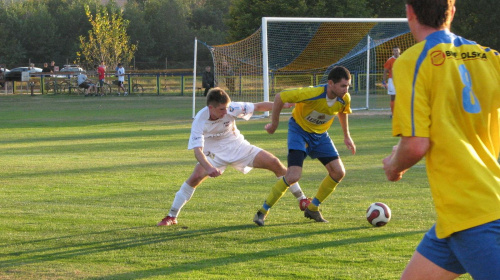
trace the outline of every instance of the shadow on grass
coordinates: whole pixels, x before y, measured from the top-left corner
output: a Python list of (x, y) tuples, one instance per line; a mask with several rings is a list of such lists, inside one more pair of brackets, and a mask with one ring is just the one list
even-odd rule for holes
[[(47, 170), (22, 173), (14, 174), (15, 173), (10, 173), (4, 176), (3, 179), (28, 178), (40, 178), (46, 176), (78, 174), (78, 175), (87, 174), (92, 174), (96, 172), (123, 172), (123, 170), (130, 170), (138, 168), (152, 168), (165, 167), (169, 166), (173, 162), (165, 160), (165, 161), (150, 162), (146, 163), (130, 164), (124, 164), (116, 163), (115, 165), (104, 167), (98, 166), (100, 167), (77, 168), (67, 169), (62, 171), (58, 170), (48, 171)], [(179, 160), (175, 161), (175, 165), (194, 165), (192, 159), (188, 158), (189, 159)]]
[[(402, 237), (422, 233), (425, 231), (410, 231), (412, 232), (393, 233), (380, 235), (329, 241), (303, 245), (278, 248), (255, 252), (246, 253), (216, 258), (211, 258), (167, 266), (159, 268), (143, 270), (105, 276), (101, 276), (88, 279), (138, 279), (162, 276), (172, 276), (178, 273), (183, 273), (195, 271), (201, 271), (205, 269), (234, 264), (266, 259), (269, 258), (282, 257), (285, 255), (311, 251), (320, 250), (327, 248), (344, 246), (363, 243), (375, 242), (389, 238)], [(341, 231), (347, 231), (353, 229), (342, 229), (338, 230), (332, 230), (324, 231), (324, 234), (330, 234)]]
[[(87, 234), (80, 234), (36, 240), (25, 242), (12, 243), (0, 246), (4, 248), (4, 252), (11, 247), (17, 248), (14, 252), (0, 254), (0, 258), (13, 258), (0, 261), (0, 268), (10, 267), (57, 260), (63, 259), (107, 251), (121, 250), (141, 246), (181, 239), (189, 239), (205, 235), (209, 235), (234, 231), (238, 231), (256, 227), (252, 224), (242, 225), (211, 228), (206, 228), (198, 230), (186, 230), (182, 227), (170, 227), (168, 231), (161, 230), (161, 232), (151, 234), (141, 238), (134, 234), (129, 237), (107, 240), (105, 235), (121, 233), (120, 232), (158, 228), (156, 226), (136, 227), (105, 231)], [(42, 246), (46, 242), (56, 242), (60, 245), (38, 248), (30, 250), (18, 249), (27, 247)], [(84, 238), (87, 240), (97, 240), (92, 242), (79, 242), (73, 246), (73, 238)], [(103, 239), (98, 236), (104, 235)], [(171, 230), (177, 230), (175, 233)], [(145, 234), (141, 231), (141, 235)], [(72, 245), (64, 245), (69, 243)]]
[[(36, 263), (49, 262), (99, 253), (106, 251), (116, 251), (170, 241), (179, 240), (183, 241), (202, 236), (213, 235), (220, 233), (237, 232), (244, 230), (257, 230), (262, 229), (252, 224), (207, 228), (191, 230), (178, 226), (158, 229), (161, 231), (145, 235), (144, 230), (156, 228), (156, 226), (142, 227), (135, 227), (84, 234), (70, 235), (10, 244), (2, 246), (5, 250), (9, 247), (17, 248), (12, 252), (0, 254), (0, 258), (5, 259), (0, 262), (0, 268), (24, 266)], [(241, 263), (303, 252), (312, 251), (320, 249), (372, 242), (392, 238), (408, 236), (416, 234), (421, 234), (425, 231), (407, 231), (409, 232), (393, 233), (352, 238), (285, 247), (216, 258), (211, 258), (156, 268), (97, 277), (89, 279), (137, 279), (158, 276), (170, 276), (179, 273), (194, 271), (237, 263)], [(329, 235), (344, 232), (366, 229), (366, 227), (347, 228), (326, 230), (308, 233), (309, 235), (324, 234)], [(125, 238), (106, 239), (107, 235), (136, 230), (142, 231)], [(75, 239), (83, 238), (92, 242), (73, 243)], [(301, 236), (297, 234), (281, 236), (280, 238), (293, 238)], [(53, 246), (42, 246), (46, 242), (58, 242)], [(39, 247), (35, 249), (26, 250), (25, 247)], [(265, 241), (260, 239), (248, 243)], [(275, 239), (271, 238), (266, 240), (271, 241)], [(285, 226), (283, 224), (273, 226)]]

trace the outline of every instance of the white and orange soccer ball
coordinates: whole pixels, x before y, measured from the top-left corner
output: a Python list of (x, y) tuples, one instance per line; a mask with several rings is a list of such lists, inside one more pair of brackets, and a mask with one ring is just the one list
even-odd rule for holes
[(368, 222), (374, 226), (376, 227), (380, 227), (385, 225), (390, 221), (391, 217), (391, 211), (389, 207), (385, 204), (381, 202), (376, 202), (371, 204), (368, 208), (366, 212), (366, 217)]

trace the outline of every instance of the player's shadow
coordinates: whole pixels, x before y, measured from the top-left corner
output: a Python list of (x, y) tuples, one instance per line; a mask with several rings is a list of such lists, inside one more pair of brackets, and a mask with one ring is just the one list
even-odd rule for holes
[[(145, 236), (144, 230), (148, 228), (157, 228), (156, 226), (140, 227), (136, 227), (105, 231), (98, 232), (87, 234), (80, 234), (61, 236), (50, 238), (40, 239), (24, 242), (18, 242), (6, 244), (0, 246), (5, 251), (11, 251), (6, 253), (0, 253), (0, 267), (16, 267), (14, 266), (64, 259), (97, 253), (105, 251), (112, 251), (126, 249), (180, 239), (187, 239), (194, 238), (205, 235), (209, 235), (234, 231), (239, 231), (254, 227), (254, 225), (241, 225), (210, 228), (195, 230), (186, 230), (181, 227), (169, 227), (168, 231), (162, 230)], [(106, 235), (123, 236), (118, 233), (126, 231), (138, 231), (138, 235), (132, 234), (127, 238), (106, 239)], [(44, 242), (57, 242), (57, 245), (43, 246)], [(74, 239), (83, 240), (93, 240), (86, 242), (75, 242)], [(34, 248), (26, 250), (27, 247)], [(10, 248), (17, 248), (14, 250), (10, 250)]]
[[(254, 224), (244, 224), (191, 230), (178, 226), (159, 228), (155, 226), (126, 228), (92, 233), (61, 236), (7, 244), (0, 246), (5, 253), (0, 253), (0, 268), (23, 266), (37, 263), (50, 262), (110, 251), (116, 251), (176, 240), (190, 240), (197, 237), (215, 235), (219, 233), (238, 232), (246, 230), (262, 230)], [(180, 273), (226, 265), (234, 263), (240, 263), (291, 254), (331, 247), (350, 245), (358, 243), (373, 242), (389, 238), (400, 237), (423, 232), (421, 231), (410, 231), (412, 232), (395, 233), (328, 241), (282, 248), (278, 248), (217, 258), (211, 258), (153, 269), (135, 271), (105, 276), (100, 276), (93, 279), (133, 279), (148, 278), (152, 276), (167, 276)], [(331, 234), (362, 229), (366, 227), (355, 227), (351, 228), (323, 230), (312, 234)], [(301, 234), (293, 234), (278, 237), (268, 238), (267, 241), (284, 238), (296, 238)], [(127, 237), (123, 237), (125, 231), (130, 231)], [(152, 234), (146, 232), (158, 228)], [(260, 239), (252, 242), (261, 242), (266, 240)], [(89, 240), (86, 242), (79, 242), (82, 240)], [(45, 242), (51, 245), (44, 246)], [(275, 226), (284, 226), (280, 224)]]
[[(267, 258), (282, 257), (285, 255), (317, 250), (330, 247), (336, 247), (364, 243), (375, 242), (389, 238), (402, 237), (422, 233), (425, 231), (407, 231), (409, 232), (394, 233), (371, 236), (334, 240), (309, 244), (272, 249), (262, 251), (246, 253), (217, 258), (212, 258), (206, 259), (158, 268), (123, 273), (97, 277), (92, 279), (136, 279), (166, 276), (171, 276), (180, 273), (185, 273), (193, 271), (199, 271), (220, 266), (225, 266), (233, 264), (249, 262), (256, 260), (262, 260)], [(336, 230), (324, 231), (331, 232)], [(346, 230), (352, 230), (352, 228)]]

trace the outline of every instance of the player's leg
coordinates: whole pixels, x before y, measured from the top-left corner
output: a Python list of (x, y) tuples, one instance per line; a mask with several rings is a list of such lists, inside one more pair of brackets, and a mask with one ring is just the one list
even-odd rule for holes
[(318, 191), (311, 204), (308, 208), (314, 211), (318, 211), (319, 206), (335, 189), (345, 175), (345, 170), (342, 162), (340, 158), (334, 159), (325, 164), (325, 160), (322, 158), (320, 158), (325, 166), (328, 172), (328, 174), (323, 180), (320, 184)]
[(157, 226), (166, 226), (170, 225), (177, 224), (177, 218), (180, 212), (183, 207), (192, 197), (195, 191), (196, 187), (200, 185), (208, 176), (206, 171), (200, 164), (196, 164), (196, 165), (191, 175), (181, 186), (179, 190), (176, 194), (173, 201), (172, 205), (168, 214), (164, 219), (157, 224)]
[(405, 269), (400, 279), (403, 280), (419, 280), (423, 279), (430, 280), (440, 280), (455, 279), (461, 275), (446, 270), (440, 267), (429, 260), (420, 254), (419, 252), (415, 251), (409, 263)]
[[(285, 175), (287, 170), (278, 158), (272, 154), (264, 150), (258, 153), (253, 162), (253, 167), (258, 168), (266, 169), (272, 171), (278, 178)], [(296, 197), (300, 204), (301, 200), (307, 199), (302, 190), (298, 182), (297, 182), (289, 186), (290, 192)]]
[(285, 176), (281, 177), (275, 184), (272, 188), (266, 199), (254, 218), (254, 222), (260, 226), (264, 225), (264, 220), (269, 212), (270, 208), (276, 204), (277, 202), (291, 185), (298, 184), (298, 180), (300, 179), (302, 172), (302, 165), (306, 155), (305, 151), (291, 150), (289, 152), (288, 159), (289, 167), (286, 172)]
[(318, 222), (329, 222), (324, 219), (319, 211), (319, 207), (335, 189), (345, 175), (345, 170), (342, 162), (339, 157), (339, 155), (332, 141), (327, 133), (324, 133), (321, 138), (314, 142), (311, 146), (311, 151), (310, 153), (313, 158), (318, 158), (325, 167), (328, 172), (328, 174), (321, 183), (315, 196), (304, 213), (305, 217), (310, 218)]
[(394, 83), (392, 78), (389, 78), (388, 81), (388, 93), (390, 96), (390, 101), (391, 117), (392, 115), (394, 110), (395, 96), (396, 93)]

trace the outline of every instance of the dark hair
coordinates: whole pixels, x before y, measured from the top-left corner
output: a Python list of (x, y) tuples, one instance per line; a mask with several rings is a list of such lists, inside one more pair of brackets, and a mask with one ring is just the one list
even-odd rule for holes
[(218, 87), (217, 87), (210, 89), (207, 94), (207, 105), (217, 106), (221, 104), (227, 104), (231, 101), (229, 95), (222, 89)]
[(437, 28), (446, 27), (450, 26), (452, 18), (452, 10), (455, 5), (455, 0), (406, 0), (406, 4), (412, 6), (419, 23), (433, 28)]
[(351, 75), (348, 69), (342, 66), (336, 66), (329, 72), (328, 79), (328, 80), (332, 80), (335, 84), (336, 83), (342, 80), (342, 79), (349, 80), (351, 79)]

